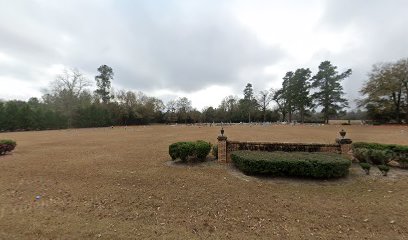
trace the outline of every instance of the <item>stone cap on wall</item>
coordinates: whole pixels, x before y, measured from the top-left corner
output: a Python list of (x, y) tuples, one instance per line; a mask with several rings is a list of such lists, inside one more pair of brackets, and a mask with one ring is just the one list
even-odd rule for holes
[(217, 137), (217, 140), (221, 141), (226, 140), (227, 140), (227, 137), (225, 136), (221, 136), (221, 135)]
[(229, 140), (228, 143), (231, 144), (253, 144), (272, 145), (294, 145), (303, 146), (307, 145), (308, 146), (319, 146), (332, 147), (336, 147), (340, 144), (334, 143), (330, 144), (320, 143), (301, 143), (283, 142), (266, 142), (248, 141), (235, 141)]

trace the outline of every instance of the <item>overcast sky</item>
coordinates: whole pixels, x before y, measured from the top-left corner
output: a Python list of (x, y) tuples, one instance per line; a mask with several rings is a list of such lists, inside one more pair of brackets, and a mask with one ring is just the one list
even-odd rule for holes
[(27, 99), (32, 96), (41, 97), (43, 89), (65, 68), (78, 68), (92, 81), (98, 67), (103, 64), (111, 66), (116, 74), (112, 85), (116, 90), (123, 89), (142, 91), (165, 101), (185, 96), (192, 100), (193, 106), (200, 110), (205, 106), (217, 106), (226, 95), (240, 95), (247, 82), (252, 83), (256, 92), (261, 90), (280, 87), (285, 72), (306, 66), (315, 73), (320, 61), (329, 60), (342, 71), (351, 68), (353, 72), (352, 77), (342, 82), (350, 102), (359, 97), (358, 91), (373, 63), (397, 60), (408, 56), (408, 0), (326, 0), (281, 1), (185, 0), (122, 0), (30, 0), (0, 0), (0, 99)]

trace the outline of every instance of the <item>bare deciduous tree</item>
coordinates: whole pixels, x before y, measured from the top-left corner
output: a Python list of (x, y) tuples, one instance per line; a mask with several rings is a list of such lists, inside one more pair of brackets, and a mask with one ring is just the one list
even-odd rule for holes
[(270, 103), (273, 99), (273, 97), (272, 90), (262, 90), (264, 91), (260, 91), (257, 97), (257, 99), (258, 103), (261, 108), (263, 115), (263, 122), (267, 121), (266, 120), (266, 111)]

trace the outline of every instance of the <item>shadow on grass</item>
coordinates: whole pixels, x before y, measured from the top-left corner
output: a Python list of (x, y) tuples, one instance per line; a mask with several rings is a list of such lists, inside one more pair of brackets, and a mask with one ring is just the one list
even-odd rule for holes
[(185, 168), (188, 167), (206, 167), (211, 166), (217, 164), (217, 160), (213, 157), (208, 157), (204, 160), (189, 159), (188, 161), (184, 162), (179, 159), (172, 161), (174, 160), (170, 160), (164, 163), (168, 166), (173, 167)]

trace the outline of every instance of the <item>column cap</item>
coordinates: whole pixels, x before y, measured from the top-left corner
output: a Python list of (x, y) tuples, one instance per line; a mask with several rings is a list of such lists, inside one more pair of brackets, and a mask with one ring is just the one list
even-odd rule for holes
[(221, 135), (217, 137), (218, 141), (228, 140), (227, 139), (227, 137), (225, 136), (221, 136)]

